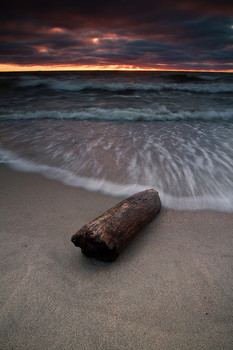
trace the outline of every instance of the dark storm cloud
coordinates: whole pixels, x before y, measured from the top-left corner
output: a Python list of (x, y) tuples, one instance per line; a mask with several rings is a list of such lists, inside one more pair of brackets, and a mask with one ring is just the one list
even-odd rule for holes
[(120, 0), (116, 3), (105, 0), (99, 1), (36, 1), (9, 1), (1, 6), (0, 18), (1, 22), (1, 30), (0, 63), (29, 64), (83, 65), (96, 64), (102, 65), (111, 64), (115, 65), (122, 64), (156, 68), (162, 65), (173, 68), (196, 69), (233, 69), (233, 8), (232, 1), (200, 1), (166, 0), (162, 2), (153, 0), (136, 1), (126, 1)]

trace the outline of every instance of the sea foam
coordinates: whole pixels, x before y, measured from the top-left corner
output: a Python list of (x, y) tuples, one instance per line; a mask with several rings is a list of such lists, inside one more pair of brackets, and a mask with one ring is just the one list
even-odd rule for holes
[[(92, 191), (96, 191), (113, 196), (126, 197), (143, 190), (150, 188), (150, 186), (144, 185), (140, 185), (135, 183), (129, 184), (119, 184), (103, 179), (97, 179), (89, 177), (78, 176), (70, 171), (56, 167), (43, 164), (38, 164), (20, 157), (11, 151), (0, 149), (0, 162), (6, 164), (13, 169), (21, 172), (38, 173), (50, 179), (54, 179), (66, 185), (70, 186), (83, 188)], [(155, 189), (158, 191), (163, 207), (176, 210), (202, 210), (207, 209), (225, 212), (233, 212), (233, 197), (229, 196), (229, 192), (215, 195), (207, 195), (192, 197), (179, 197), (170, 195), (166, 193), (160, 188)]]

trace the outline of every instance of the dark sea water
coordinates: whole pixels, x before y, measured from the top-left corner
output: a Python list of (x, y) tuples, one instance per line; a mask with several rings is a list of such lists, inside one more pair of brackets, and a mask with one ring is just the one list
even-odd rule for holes
[(19, 170), (41, 173), (45, 176), (59, 180), (64, 183), (114, 195), (126, 196), (147, 188), (154, 188), (158, 190), (164, 207), (179, 209), (211, 209), (233, 212), (233, 74), (219, 73), (151, 72), (40, 72), (36, 73), (0, 73), (0, 161)]

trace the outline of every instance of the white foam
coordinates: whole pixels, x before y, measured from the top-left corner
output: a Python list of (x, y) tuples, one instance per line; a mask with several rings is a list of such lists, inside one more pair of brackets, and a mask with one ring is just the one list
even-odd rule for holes
[[(98, 191), (115, 196), (128, 196), (151, 187), (151, 186), (135, 184), (118, 184), (102, 179), (97, 179), (79, 176), (76, 175), (69, 171), (60, 168), (32, 162), (18, 156), (14, 153), (6, 150), (0, 149), (0, 162), (7, 164), (12, 168), (16, 170), (25, 172), (38, 173), (48, 178), (55, 179), (67, 185), (82, 188), (93, 191)], [(216, 194), (216, 196), (210, 195), (191, 197), (179, 197), (172, 196), (166, 193), (159, 188), (156, 188), (161, 199), (163, 207), (179, 210), (198, 210), (209, 209), (224, 212), (233, 212), (233, 197), (228, 195), (229, 193)]]

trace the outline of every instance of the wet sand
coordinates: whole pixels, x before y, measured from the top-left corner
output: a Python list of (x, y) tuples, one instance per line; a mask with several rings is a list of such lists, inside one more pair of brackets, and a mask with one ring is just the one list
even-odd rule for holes
[(27, 350), (47, 349), (150, 350), (192, 350), (233, 349), (233, 214), (210, 211), (179, 211), (162, 209), (159, 215), (143, 230), (137, 236), (114, 263), (105, 263), (83, 256), (80, 249), (74, 246), (69, 239), (83, 225), (114, 205), (122, 199), (67, 186), (53, 180), (46, 179), (39, 175), (17, 172), (0, 165), (0, 237), (1, 241), (0, 248), (0, 349), (20, 349)]

